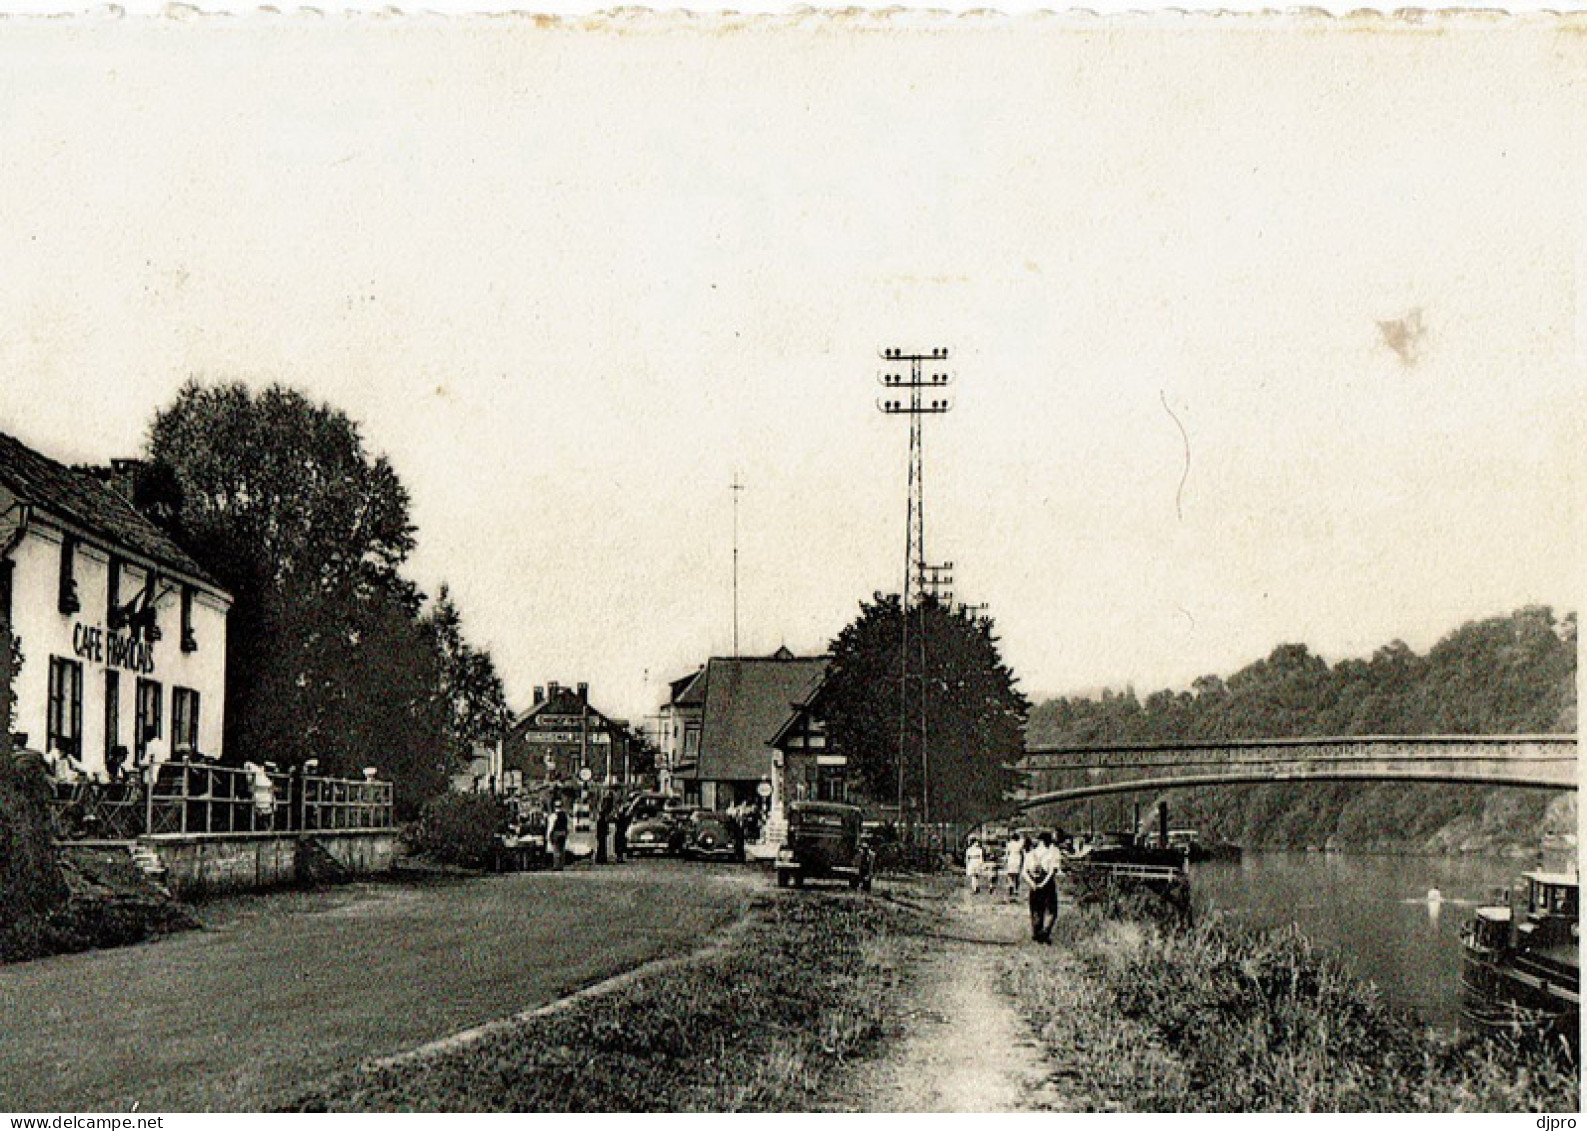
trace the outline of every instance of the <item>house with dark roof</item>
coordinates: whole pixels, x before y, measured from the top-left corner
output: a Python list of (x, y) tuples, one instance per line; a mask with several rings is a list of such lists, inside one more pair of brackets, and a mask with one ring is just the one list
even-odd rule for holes
[[(796, 657), (784, 647), (768, 657), (712, 658), (696, 675), (673, 683), (677, 695), (672, 705), (684, 739), (672, 774), (684, 797), (706, 808), (721, 810), (744, 803), (769, 807), (770, 826), (778, 825), (787, 793), (780, 754), (774, 742), (798, 707), (812, 696), (825, 676), (827, 657)], [(688, 737), (698, 715), (698, 739)]]
[(8, 617), (24, 661), (15, 685), (15, 729), (33, 749), (61, 754), (81, 773), (102, 778), (187, 751), (222, 755), (227, 618), (233, 598), (161, 528), (134, 507), (130, 494), (119, 488), (134, 465), (120, 460), (103, 476), (65, 466), (0, 432), (0, 614)]
[(515, 717), (504, 738), (500, 758), (501, 790), (510, 793), (550, 783), (573, 784), (586, 781), (610, 784), (632, 780), (635, 737), (624, 719), (611, 717), (591, 705), (587, 683), (565, 686), (555, 682), (535, 687), (532, 706)]

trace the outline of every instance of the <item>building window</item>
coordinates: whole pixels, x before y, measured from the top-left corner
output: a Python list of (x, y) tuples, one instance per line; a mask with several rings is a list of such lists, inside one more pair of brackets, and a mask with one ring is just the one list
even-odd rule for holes
[(121, 569), (121, 562), (113, 553), (109, 558), (107, 568), (107, 584), (106, 623), (109, 630), (113, 632), (122, 628), (122, 613), (119, 600)]
[(180, 647), (182, 652), (189, 653), (196, 651), (198, 647), (193, 621), (194, 590), (192, 586), (183, 585), (181, 592), (181, 601), (180, 610), (181, 626)]
[(198, 751), (198, 745), (200, 696), (197, 691), (182, 687), (174, 687), (172, 694), (172, 744), (175, 751)]
[(151, 571), (146, 578), (139, 610), (132, 619), (134, 629), (139, 632), (146, 642), (153, 643), (161, 639), (162, 634), (158, 624), (158, 576)]
[(80, 609), (75, 576), (75, 556), (77, 541), (72, 535), (66, 535), (62, 539), (59, 571), (58, 608), (63, 615), (73, 615)]
[(47, 749), (56, 749), (74, 759), (81, 759), (82, 709), (82, 686), (83, 670), (80, 662), (52, 656), (50, 660), (47, 729)]
[(690, 726), (685, 729), (683, 755), (685, 760), (698, 758), (701, 731), (699, 727)]
[(118, 762), (113, 753), (119, 744), (119, 673), (113, 670), (106, 670), (105, 675), (105, 750), (107, 769)]
[(159, 682), (140, 678), (137, 683), (134, 739), (136, 760), (140, 764), (146, 763), (149, 743), (161, 735), (161, 686)]

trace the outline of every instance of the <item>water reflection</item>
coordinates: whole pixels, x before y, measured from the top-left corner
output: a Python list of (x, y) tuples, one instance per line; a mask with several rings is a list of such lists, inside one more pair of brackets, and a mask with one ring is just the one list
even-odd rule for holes
[(1474, 904), (1492, 901), (1495, 889), (1505, 889), (1530, 862), (1492, 859), (1366, 856), (1314, 853), (1246, 853), (1242, 861), (1202, 864), (1193, 871), (1198, 903), (1263, 928), (1295, 923), (1316, 942), (1339, 951), (1357, 972), (1375, 982), (1389, 1001), (1414, 1010), (1431, 1024), (1453, 1028), (1457, 1018), (1460, 963), (1460, 933)]

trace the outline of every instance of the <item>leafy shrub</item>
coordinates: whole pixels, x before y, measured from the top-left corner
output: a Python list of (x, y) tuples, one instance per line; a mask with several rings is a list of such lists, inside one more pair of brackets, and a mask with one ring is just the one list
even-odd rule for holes
[(473, 868), (484, 868), (490, 863), (497, 844), (496, 836), (505, 830), (507, 813), (501, 802), (492, 795), (477, 793), (445, 793), (425, 804), (417, 823), (410, 828), (405, 839), (413, 851), (439, 862)]

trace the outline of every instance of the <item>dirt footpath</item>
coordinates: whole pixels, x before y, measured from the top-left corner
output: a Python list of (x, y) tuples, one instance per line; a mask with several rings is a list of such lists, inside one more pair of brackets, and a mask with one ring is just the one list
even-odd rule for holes
[(998, 962), (1008, 947), (1030, 946), (1028, 916), (1023, 901), (1011, 904), (1003, 897), (957, 893), (942, 902), (940, 932), (931, 941), (934, 952), (922, 963), (902, 1021), (908, 1035), (887, 1057), (857, 1067), (848, 1091), (838, 1101), (839, 1110), (874, 1112), (1029, 1112), (1070, 1110), (1051, 1082), (1051, 1071), (1011, 998), (998, 988)]

